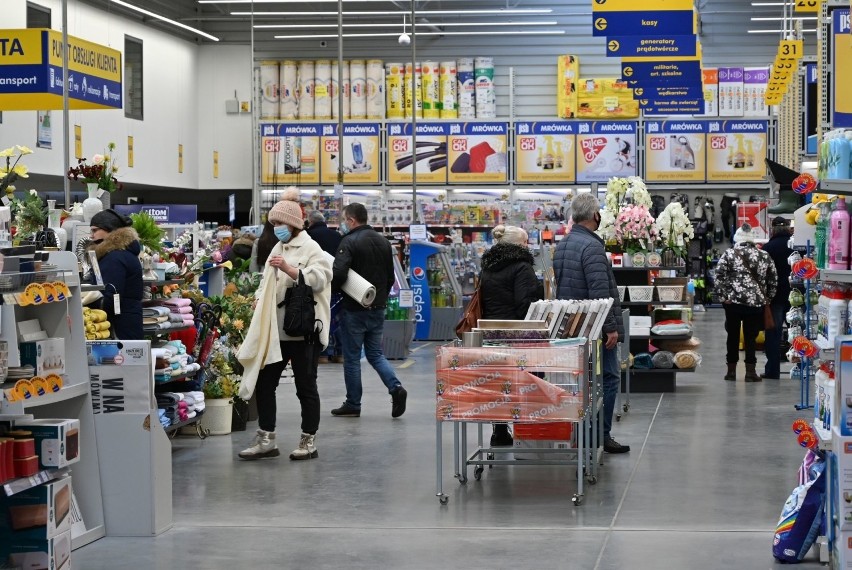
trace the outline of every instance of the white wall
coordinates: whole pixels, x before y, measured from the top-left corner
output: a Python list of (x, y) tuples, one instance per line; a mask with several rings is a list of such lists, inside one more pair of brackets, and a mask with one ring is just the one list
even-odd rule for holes
[[(68, 34), (123, 51), (125, 34), (143, 40), (144, 74), (144, 121), (125, 118), (123, 110), (98, 110), (70, 111), (69, 154), (74, 165), (73, 124), (82, 125), (83, 153), (89, 157), (104, 150), (108, 142), (115, 142), (120, 181), (150, 185), (192, 189), (205, 188), (251, 188), (250, 145), (251, 115), (227, 116), (224, 111), (224, 99), (236, 89), (241, 98), (249, 100), (250, 75), (249, 47), (212, 47), (204, 49), (133, 21), (78, 3), (69, 3)], [(36, 149), (36, 111), (5, 111), (0, 129), (0, 149), (17, 144), (31, 147), (35, 153), (25, 158), (25, 163), (34, 173), (63, 176), (62, 113), (58, 110), (52, 113), (53, 149)], [(3, 0), (3, 27), (23, 29), (26, 25), (26, 0)], [(61, 4), (59, 0), (34, 0), (38, 4), (52, 9), (53, 29), (61, 28)], [(216, 148), (220, 153), (220, 179), (212, 179), (212, 152)], [(127, 138), (134, 136), (134, 168), (127, 167)], [(178, 144), (184, 146), (184, 170), (178, 174)]]

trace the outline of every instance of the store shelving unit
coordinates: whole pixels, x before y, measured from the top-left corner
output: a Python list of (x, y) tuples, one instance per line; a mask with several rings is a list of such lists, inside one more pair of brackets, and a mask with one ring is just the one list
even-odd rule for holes
[(72, 295), (67, 301), (25, 307), (7, 304), (0, 307), (0, 339), (8, 343), (10, 366), (20, 365), (17, 331), (17, 321), (37, 318), (50, 338), (64, 338), (66, 361), (63, 387), (59, 392), (19, 402), (3, 401), (0, 407), (1, 414), (30, 414), (36, 418), (74, 418), (80, 420), (80, 461), (70, 467), (74, 494), (83, 518), (84, 531), (72, 529), (72, 548), (77, 549), (106, 535), (99, 457), (87, 359), (74, 356), (87, 354), (81, 302), (81, 287), (76, 256), (70, 252), (50, 252), (48, 261), (57, 266), (59, 277), (55, 278), (66, 283)]

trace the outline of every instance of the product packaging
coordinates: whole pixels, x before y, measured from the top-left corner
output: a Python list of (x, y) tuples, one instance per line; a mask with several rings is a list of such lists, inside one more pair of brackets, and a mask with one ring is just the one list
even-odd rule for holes
[(35, 441), (36, 452), (39, 457), (40, 468), (65, 467), (79, 461), (80, 457), (80, 421), (76, 419), (39, 419), (17, 421), (16, 426), (31, 432)]
[(64, 339), (58, 338), (48, 338), (48, 339), (31, 342), (21, 342), (20, 347), (21, 365), (32, 365), (34, 368), (34, 374), (42, 377), (52, 374), (65, 374), (65, 343)]
[(13, 542), (23, 540), (40, 540), (53, 538), (71, 529), (71, 504), (72, 494), (71, 477), (65, 477), (60, 479), (31, 488), (0, 500), (0, 535), (10, 537)]
[(67, 568), (71, 555), (71, 534), (70, 530), (51, 538), (43, 539), (0, 541), (0, 559), (10, 564), (12, 568), (20, 568), (30, 570), (52, 569), (63, 570)]

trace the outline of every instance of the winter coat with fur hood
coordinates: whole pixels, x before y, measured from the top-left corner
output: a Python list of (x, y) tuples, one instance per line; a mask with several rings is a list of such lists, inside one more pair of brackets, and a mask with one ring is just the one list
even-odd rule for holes
[[(131, 226), (113, 230), (99, 243), (92, 246), (96, 254), (104, 284), (102, 308), (107, 314), (112, 330), (117, 338), (123, 340), (140, 340), (144, 338), (142, 319), (143, 272), (139, 256), (141, 248), (136, 231)], [(115, 315), (113, 297), (116, 293), (120, 298), (120, 314)]]
[(497, 243), (483, 255), (480, 291), (480, 298), (482, 305), (482, 319), (499, 319), (520, 320), (524, 319), (531, 303), (543, 298), (543, 288), (536, 275), (533, 265), (534, 259), (527, 247), (509, 243)]

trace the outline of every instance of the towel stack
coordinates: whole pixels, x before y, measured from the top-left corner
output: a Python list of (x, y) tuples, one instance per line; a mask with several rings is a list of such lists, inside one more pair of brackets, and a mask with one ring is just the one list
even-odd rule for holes
[[(176, 297), (155, 301), (150, 304), (153, 306), (160, 306), (169, 310), (171, 322), (181, 322), (179, 326), (190, 325), (194, 325), (194, 316), (190, 299)], [(178, 316), (180, 320), (178, 321)]]
[(107, 313), (102, 310), (84, 307), (83, 311), (85, 334), (87, 340), (104, 340), (110, 338), (110, 324), (107, 318)]
[(176, 393), (164, 392), (156, 395), (158, 409), (162, 411), (161, 420), (165, 428), (179, 422), (178, 405), (180, 400)]
[(155, 381), (163, 383), (173, 381), (174, 378), (193, 376), (200, 370), (200, 365), (196, 363), (193, 357), (187, 353), (186, 348), (181, 341), (173, 340), (152, 349), (152, 353), (155, 359)]
[(169, 298), (146, 302), (147, 306), (143, 310), (143, 325), (145, 333), (154, 333), (194, 325), (194, 316), (190, 299), (180, 298)]

